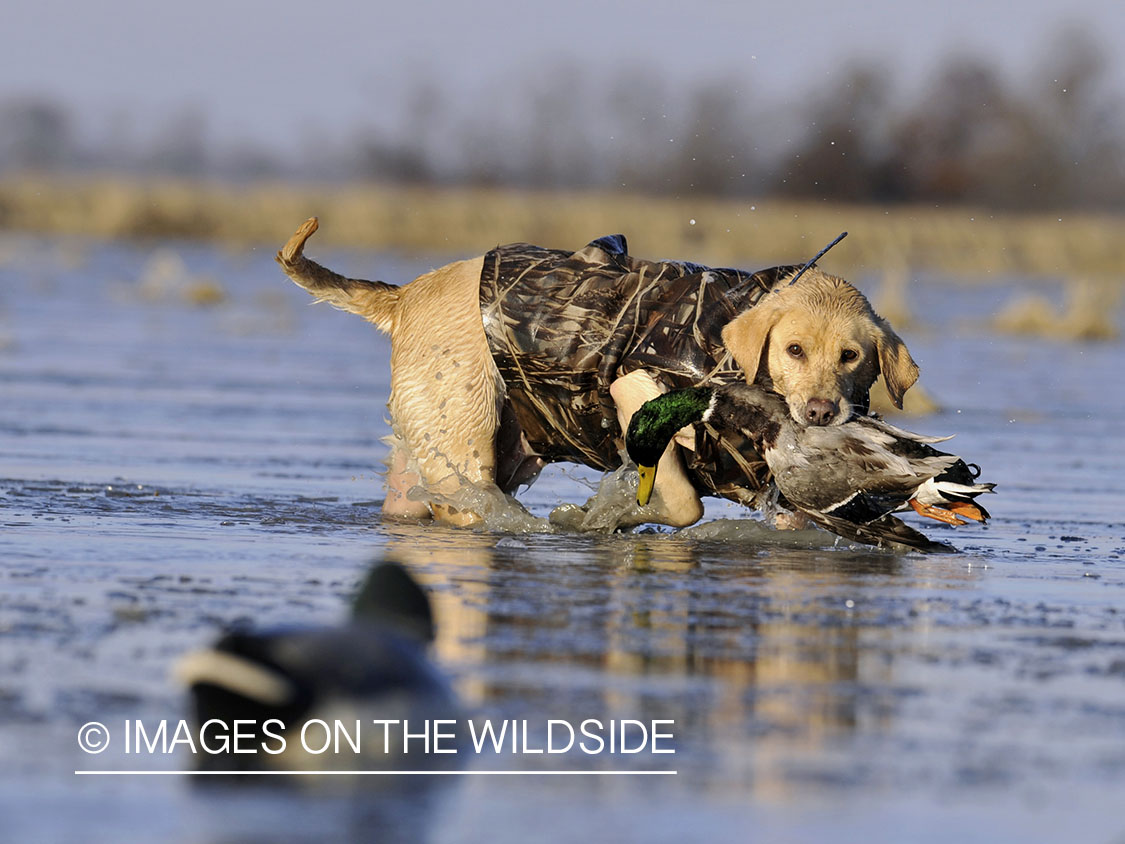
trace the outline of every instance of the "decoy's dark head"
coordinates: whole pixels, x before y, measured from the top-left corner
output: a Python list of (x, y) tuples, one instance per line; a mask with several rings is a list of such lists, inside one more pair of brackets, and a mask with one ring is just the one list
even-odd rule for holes
[[(355, 598), (351, 619), (336, 627), (255, 629), (239, 628), (227, 632), (212, 647), (188, 654), (180, 660), (175, 673), (191, 690), (197, 724), (201, 727), (213, 719), (228, 725), (237, 720), (249, 723), (241, 730), (256, 747), (267, 736), (259, 734), (272, 718), (288, 727), (306, 722), (327, 706), (361, 706), (380, 717), (401, 718), (398, 712), (379, 714), (389, 701), (405, 702), (419, 711), (430, 704), (446, 707), (453, 698), (447, 684), (430, 662), (426, 651), (434, 636), (434, 619), (427, 595), (402, 566), (393, 562), (380, 562), (370, 571)], [(197, 756), (198, 763), (214, 769), (259, 768), (266, 761), (261, 754), (222, 754)]]
[(435, 627), (431, 605), (428, 597), (422, 588), (400, 563), (385, 560), (372, 568), (359, 589), (353, 603), (353, 619), (375, 621), (393, 628), (406, 635), (427, 643), (435, 639)]

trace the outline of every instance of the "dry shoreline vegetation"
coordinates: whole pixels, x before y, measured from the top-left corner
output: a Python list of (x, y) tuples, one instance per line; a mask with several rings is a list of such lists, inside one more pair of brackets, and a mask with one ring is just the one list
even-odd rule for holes
[(689, 257), (718, 265), (791, 260), (813, 253), (843, 229), (853, 234), (832, 251), (832, 262), (843, 269), (906, 266), (981, 278), (993, 276), (1084, 276), (1120, 280), (1125, 264), (1124, 218), (1119, 215), (1070, 212), (1022, 214), (956, 207), (854, 205), (786, 200), (683, 199), (611, 193), (478, 188), (311, 185), (284, 183), (249, 184), (109, 178), (22, 177), (0, 180), (0, 228), (113, 238), (184, 237), (254, 245), (283, 242), (298, 223), (315, 213), (326, 223), (317, 238), (323, 245), (433, 253), (468, 253), (519, 240), (556, 246), (581, 245), (604, 233), (625, 232), (635, 253), (657, 257)]
[(831, 253), (831, 270), (856, 280), (874, 275), (882, 284), (874, 303), (897, 325), (909, 324), (903, 291), (916, 271), (939, 273), (969, 284), (1032, 278), (1053, 279), (1062, 284), (1062, 311), (1041, 296), (1020, 293), (991, 319), (991, 330), (1084, 340), (1109, 340), (1119, 336), (1114, 316), (1125, 278), (1125, 242), (1120, 215), (1080, 213), (1004, 213), (960, 207), (872, 206), (777, 200), (684, 199), (608, 193), (499, 189), (354, 186), (265, 183), (243, 185), (169, 180), (25, 176), (0, 180), (0, 229), (121, 239), (201, 238), (234, 247), (282, 244), (297, 224), (313, 214), (321, 217), (320, 247), (346, 247), (454, 256), (480, 253), (499, 243), (521, 241), (574, 249), (603, 234), (625, 232), (633, 254), (694, 260), (714, 265), (763, 266), (809, 257), (843, 229), (852, 234)]

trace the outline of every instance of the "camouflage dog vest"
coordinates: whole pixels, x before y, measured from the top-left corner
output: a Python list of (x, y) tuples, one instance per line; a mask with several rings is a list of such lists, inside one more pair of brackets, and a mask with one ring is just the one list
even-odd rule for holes
[[(778, 267), (751, 274), (732, 269), (713, 269), (689, 263), (641, 260), (628, 255), (623, 235), (604, 237), (573, 253), (525, 244), (504, 245), (486, 253), (480, 287), (480, 305), (489, 348), (506, 388), (508, 402), (531, 449), (546, 461), (574, 461), (605, 471), (621, 465), (622, 434), (609, 388), (615, 380), (636, 370), (647, 370), (671, 389), (708, 383), (728, 383), (745, 377), (722, 343), (721, 331), (728, 322), (751, 306), (797, 267)], [(699, 425), (694, 456), (688, 456), (690, 477), (700, 492), (751, 504), (768, 479), (768, 469), (753, 447), (736, 432), (720, 432)]]

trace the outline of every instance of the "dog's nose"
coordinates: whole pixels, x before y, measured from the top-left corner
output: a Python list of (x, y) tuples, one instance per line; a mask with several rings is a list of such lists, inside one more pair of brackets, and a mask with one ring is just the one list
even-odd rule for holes
[(838, 407), (835, 402), (821, 398), (814, 398), (807, 401), (805, 409), (805, 416), (808, 424), (816, 426), (826, 426), (835, 418), (838, 412)]

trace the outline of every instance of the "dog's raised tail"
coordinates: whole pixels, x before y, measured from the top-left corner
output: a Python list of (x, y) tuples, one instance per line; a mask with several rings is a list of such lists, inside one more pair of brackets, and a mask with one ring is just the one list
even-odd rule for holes
[(390, 332), (399, 298), (399, 288), (385, 282), (346, 278), (306, 258), (303, 253), (304, 245), (311, 235), (317, 231), (319, 224), (315, 216), (304, 222), (276, 255), (276, 259), (290, 279), (321, 301), (363, 317), (385, 332)]

